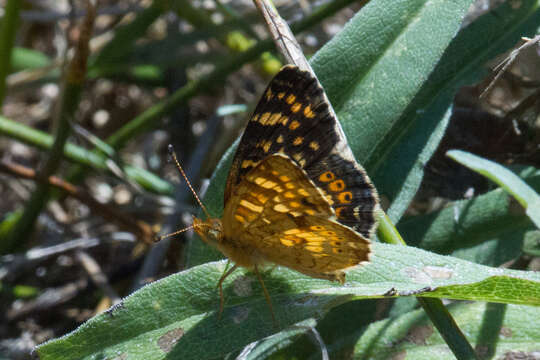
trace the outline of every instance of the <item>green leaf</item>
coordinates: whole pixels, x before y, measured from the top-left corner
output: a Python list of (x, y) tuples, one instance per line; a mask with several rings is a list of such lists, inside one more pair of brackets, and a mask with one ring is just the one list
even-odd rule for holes
[(533, 256), (540, 257), (540, 233), (539, 229), (534, 231), (530, 231), (525, 234), (523, 249), (523, 252), (529, 255)]
[(477, 172), (495, 182), (511, 195), (526, 209), (526, 213), (539, 229), (540, 227), (540, 197), (537, 193), (515, 174), (503, 166), (496, 163), (464, 151), (456, 150), (447, 151), (447, 156), (476, 172)]
[(487, 265), (498, 266), (519, 256), (522, 247), (524, 235), (534, 227), (526, 215), (515, 210), (515, 206), (508, 195), (503, 191), (498, 189), (468, 200), (457, 201), (449, 203), (444, 209), (428, 214), (405, 218), (398, 224), (398, 230), (411, 246), (417, 246), (427, 250), (442, 254), (449, 254), (464, 259)]
[(374, 255), (370, 264), (349, 270), (346, 285), (342, 286), (324, 280), (314, 279), (284, 268), (277, 268), (264, 275), (265, 283), (270, 293), (279, 327), (273, 328), (269, 310), (255, 276), (242, 270), (227, 279), (224, 284), (226, 304), (222, 320), (218, 321), (216, 313), (219, 302), (216, 284), (225, 267), (225, 262), (208, 263), (168, 277), (145, 287), (126, 298), (120, 305), (91, 319), (69, 335), (39, 346), (37, 350), (41, 359), (89, 359), (122, 356), (152, 359), (174, 358), (191, 359), (209, 359), (223, 356), (302, 320), (321, 317), (332, 308), (347, 301), (362, 298), (380, 298), (410, 294), (431, 297), (446, 297), (460, 299), (540, 305), (540, 273), (491, 268), (450, 257), (432, 254), (412, 247), (374, 244)]
[[(373, 0), (362, 8), (345, 27), (342, 31), (313, 56), (311, 63), (329, 98), (347, 135), (351, 148), (361, 163), (368, 160), (377, 144), (387, 136), (394, 136), (391, 131), (432, 71), (459, 28), (462, 18), (470, 4), (470, 0), (449, 1), (407, 0)], [(222, 213), (224, 187), (234, 149), (234, 145), (225, 155), (214, 173), (205, 200), (212, 214), (217, 215)], [(215, 259), (215, 253), (199, 243), (193, 243), (189, 263), (194, 264)], [(406, 174), (394, 173), (390, 175), (395, 182), (397, 176)], [(378, 186), (379, 191), (384, 195), (385, 189)]]
[(13, 48), (11, 63), (12, 70), (13, 72), (23, 70), (30, 69), (34, 69), (41, 68), (46, 66), (50, 66), (52, 62), (48, 56), (41, 52), (33, 49), (18, 47)]
[(463, 17), (472, 1), (464, 0), (451, 2), (418, 0), (412, 1), (387, 1), (371, 1), (349, 22), (345, 28), (320, 50), (316, 53), (311, 62), (332, 103), (348, 137), (349, 143), (360, 163), (368, 161), (374, 149), (389, 133), (413, 99), (440, 59), (444, 51), (459, 29)]
[[(459, 303), (450, 305), (449, 309), (453, 317), (475, 347), (479, 356), (484, 359), (491, 358), (534, 358), (533, 353), (538, 352), (538, 339), (540, 339), (540, 327), (534, 325), (530, 320), (540, 318), (540, 308), (526, 306), (482, 303), (468, 304)], [(406, 359), (426, 359), (433, 358), (435, 353), (438, 359), (455, 359), (442, 338), (422, 311), (418, 310), (406, 314), (374, 323), (365, 330), (350, 336), (350, 341), (356, 341), (354, 352), (354, 358), (387, 359), (393, 358)], [(336, 350), (331, 346), (331, 353)]]
[(293, 343), (299, 336), (308, 332), (315, 327), (316, 323), (313, 319), (310, 319), (294, 325), (274, 335), (257, 342), (254, 348), (250, 351), (245, 359), (248, 360), (253, 360), (267, 358), (274, 353), (287, 346)]
[[(540, 306), (540, 287), (538, 282), (516, 278), (511, 276), (504, 276), (494, 276), (474, 284), (464, 285), (455, 285), (442, 287), (421, 296), (463, 300), (478, 299), (484, 299), (491, 302), (510, 303)], [(515, 291), (520, 292), (519, 297), (512, 293)]]
[[(317, 330), (326, 345), (341, 343), (341, 340), (374, 322), (381, 319), (385, 313), (384, 307), (378, 299), (362, 299), (348, 302), (331, 309), (325, 317), (317, 322)], [(279, 351), (278, 355), (273, 358), (279, 359), (305, 359), (310, 358), (311, 353), (315, 355), (315, 359), (319, 359), (320, 347), (309, 338), (306, 334), (287, 347)], [(394, 300), (408, 300), (417, 305), (419, 304), (414, 297), (403, 297)], [(332, 354), (331, 358), (339, 359), (348, 357)], [(349, 341), (348, 348), (354, 347), (354, 341)], [(414, 309), (407, 309), (410, 311)]]
[[(540, 19), (539, 1), (533, 0), (521, 1), (517, 7), (514, 2), (506, 2), (488, 13), (480, 17), (461, 31), (450, 44), (435, 68), (395, 125), (390, 135), (382, 138), (364, 164), (382, 195), (392, 201), (387, 213), (395, 223), (408, 207), (410, 202), (416, 193), (423, 177), (425, 165), (429, 160), (439, 143), (448, 123), (455, 92), (459, 87), (479, 81), (485, 73), (485, 63), (514, 45), (523, 36), (531, 36), (536, 33)], [(447, 14), (439, 14), (431, 19), (435, 23)], [(383, 96), (383, 103), (388, 104), (388, 96)], [(430, 51), (430, 43), (424, 51)], [(436, 34), (438, 29), (430, 31)], [(392, 78), (391, 85), (396, 82)]]

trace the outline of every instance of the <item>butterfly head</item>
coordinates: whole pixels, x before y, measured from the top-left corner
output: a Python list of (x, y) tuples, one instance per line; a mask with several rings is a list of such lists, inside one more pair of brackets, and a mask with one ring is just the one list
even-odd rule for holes
[(216, 246), (222, 242), (223, 238), (223, 228), (221, 220), (217, 218), (208, 218), (207, 220), (203, 220), (198, 218), (193, 218), (193, 228), (203, 241), (211, 245)]

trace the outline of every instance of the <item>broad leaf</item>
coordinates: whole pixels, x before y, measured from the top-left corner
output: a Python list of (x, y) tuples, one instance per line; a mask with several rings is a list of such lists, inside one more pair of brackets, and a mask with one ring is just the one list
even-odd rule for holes
[(70, 359), (75, 357), (83, 359), (110, 358), (117, 356), (144, 357), (148, 359), (178, 358), (187, 359), (211, 359), (242, 348), (248, 344), (308, 318), (319, 318), (332, 308), (347, 301), (360, 298), (380, 298), (411, 294), (423, 296), (536, 305), (540, 305), (540, 273), (491, 268), (450, 257), (433, 254), (411, 247), (375, 244), (372, 262), (363, 267), (358, 267), (348, 272), (346, 285), (342, 286), (327, 281), (310, 278), (288, 269), (278, 268), (265, 274), (265, 283), (270, 293), (279, 326), (273, 327), (268, 307), (255, 276), (240, 270), (225, 281), (226, 306), (221, 322), (216, 318), (219, 301), (216, 284), (225, 267), (224, 261), (201, 265), (150, 284), (128, 297), (119, 305), (93, 318), (69, 335), (39, 346), (37, 350), (41, 359)]
[(499, 189), (470, 199), (449, 203), (444, 209), (425, 215), (416, 216), (403, 219), (397, 228), (409, 244), (442, 254), (451, 254), (460, 258), (487, 265), (498, 266), (519, 256), (521, 251), (525, 234), (535, 228), (525, 214), (519, 212), (509, 196)]
[[(395, 125), (390, 134), (380, 141), (365, 165), (381, 193), (391, 201), (391, 205), (387, 212), (390, 218), (396, 223), (416, 193), (423, 177), (425, 165), (437, 147), (447, 125), (451, 112), (450, 106), (458, 88), (479, 81), (485, 73), (485, 63), (497, 55), (504, 52), (514, 45), (523, 36), (532, 36), (536, 33), (540, 19), (540, 3), (535, 0), (520, 1), (519, 6), (512, 2), (506, 2), (493, 10), (479, 18), (462, 30), (450, 44), (434, 70)], [(388, 104), (387, 97), (383, 97), (383, 103)], [(430, 51), (431, 46), (427, 45), (425, 50)], [(396, 79), (389, 81), (394, 84)], [(433, 22), (439, 22), (434, 17)]]

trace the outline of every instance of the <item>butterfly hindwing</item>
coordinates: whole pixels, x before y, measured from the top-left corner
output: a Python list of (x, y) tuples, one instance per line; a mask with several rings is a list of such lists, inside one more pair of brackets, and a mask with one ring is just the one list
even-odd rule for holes
[(332, 280), (337, 280), (343, 283), (346, 275), (341, 270), (369, 261), (370, 248), (368, 240), (349, 228), (333, 221), (312, 216), (304, 216), (297, 221), (294, 227), (269, 236), (260, 241), (259, 250), (264, 255), (266, 260), (291, 268), (310, 276)]
[(318, 188), (331, 197), (332, 201), (332, 207), (336, 213), (337, 221), (344, 225), (352, 228), (364, 236), (370, 238), (375, 227), (376, 221), (374, 215), (374, 211), (378, 206), (378, 199), (375, 191), (367, 176), (355, 161), (349, 160), (338, 154), (331, 154), (318, 163), (313, 164), (309, 169), (306, 169), (312, 180)]
[(309, 72), (301, 70), (289, 64), (283, 68), (268, 85), (249, 122), (239, 144), (229, 175), (225, 195), (225, 203), (244, 176), (268, 156), (277, 153), (285, 154), (304, 170), (309, 178), (330, 200), (330, 205), (336, 213), (337, 221), (356, 230), (366, 237), (371, 237), (376, 223), (374, 213), (378, 206), (378, 195), (362, 167), (357, 164), (339, 124), (319, 83)]
[(268, 157), (251, 170), (235, 188), (225, 210), (223, 221), (225, 237), (230, 240), (232, 246), (253, 258), (286, 266), (311, 276), (328, 279), (343, 281), (344, 275), (341, 270), (368, 260), (369, 248), (369, 241), (358, 233), (334, 221), (335, 213), (328, 200), (296, 163), (284, 155), (277, 154)]

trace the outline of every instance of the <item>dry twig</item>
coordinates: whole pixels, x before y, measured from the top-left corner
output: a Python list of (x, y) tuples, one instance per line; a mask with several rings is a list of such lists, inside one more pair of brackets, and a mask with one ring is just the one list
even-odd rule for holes
[[(87, 205), (91, 209), (93, 213), (98, 214), (107, 220), (117, 224), (124, 230), (136, 233), (145, 243), (149, 244), (153, 243), (153, 239), (155, 235), (150, 225), (141, 220), (135, 220), (107, 205), (102, 204), (95, 199), (83, 189), (68, 182), (56, 176), (49, 176), (47, 180), (48, 184), (57, 188), (63, 191)], [(0, 161), (0, 171), (11, 174), (18, 177), (39, 181), (45, 181), (38, 177), (35, 170), (16, 163), (4, 161)]]
[(482, 98), (491, 90), (494, 85), (502, 75), (513, 63), (519, 54), (521, 52), (525, 49), (534, 45), (535, 44), (540, 42), (540, 34), (531, 39), (529, 38), (521, 38), (526, 42), (518, 48), (514, 50), (499, 64), (492, 70), (498, 73), (497, 74), (486, 88), (482, 92), (479, 97)]

